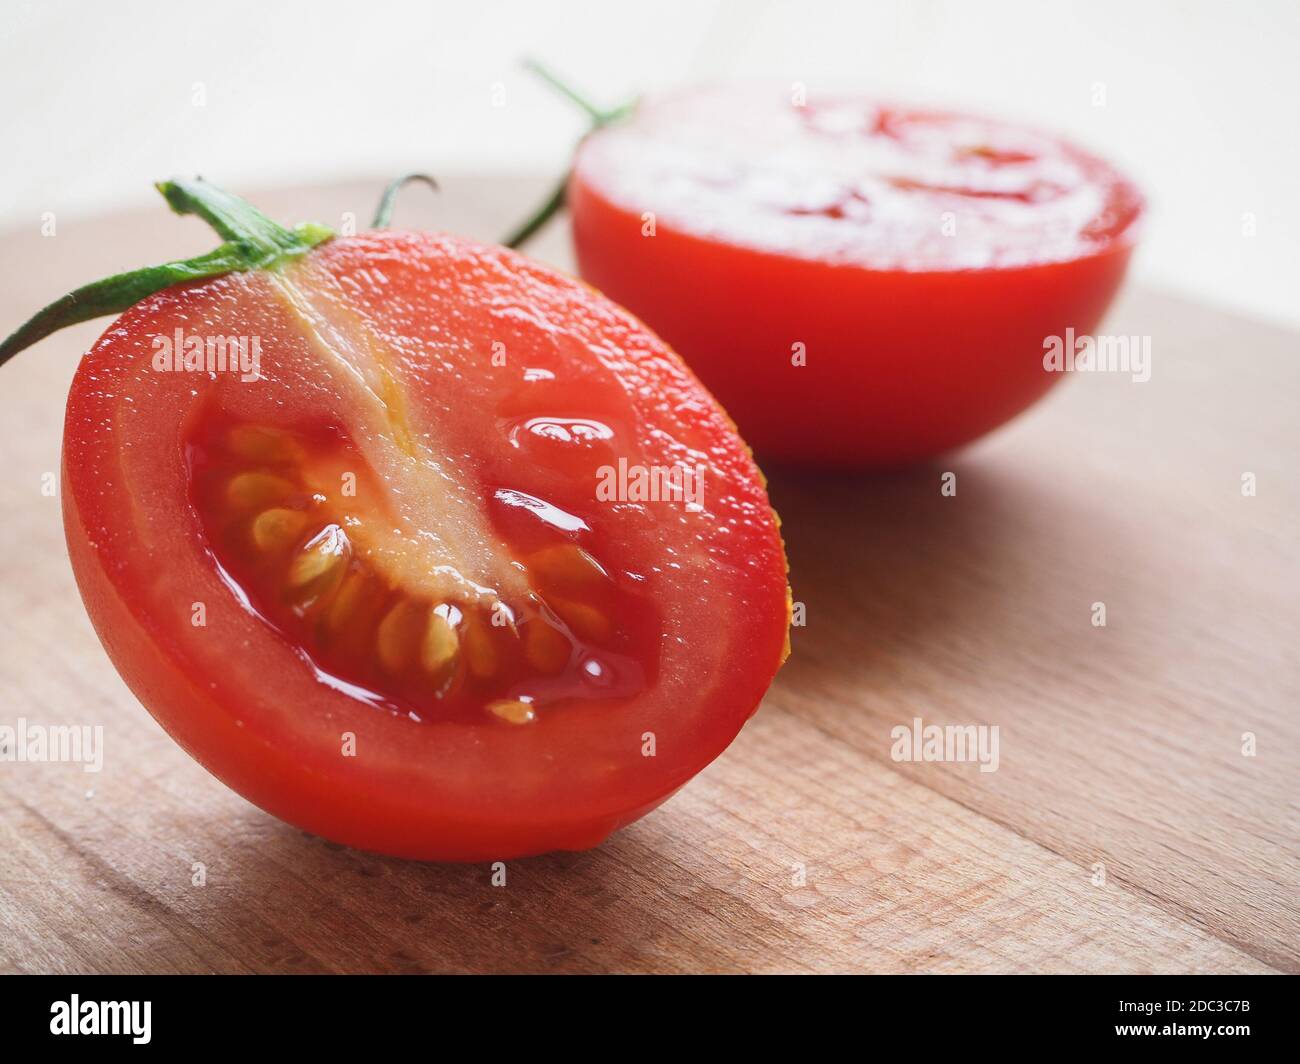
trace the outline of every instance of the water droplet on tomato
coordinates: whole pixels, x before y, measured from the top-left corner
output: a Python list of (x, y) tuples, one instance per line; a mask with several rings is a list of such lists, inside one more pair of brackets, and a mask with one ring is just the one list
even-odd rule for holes
[(494, 494), (495, 500), (514, 510), (529, 513), (552, 528), (565, 533), (580, 532), (589, 532), (590, 528), (584, 520), (538, 497), (512, 489), (499, 489)]

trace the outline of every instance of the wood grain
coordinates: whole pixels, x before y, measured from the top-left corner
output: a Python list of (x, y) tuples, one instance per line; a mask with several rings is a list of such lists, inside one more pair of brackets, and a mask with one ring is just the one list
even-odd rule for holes
[[(1299, 971), (1300, 572), (1294, 463), (1300, 436), (1300, 341), (1295, 335), (1147, 291), (1129, 291), (1106, 328), (1154, 338), (1152, 380), (1081, 376), (993, 438), (935, 466), (888, 476), (829, 476), (770, 469), (772, 496), (785, 521), (795, 595), (808, 609), (791, 658), (759, 713), (731, 749), (666, 806), (594, 851), (510, 863), (503, 888), (481, 867), (421, 865), (344, 850), (273, 820), (215, 782), (164, 735), (113, 673), (83, 613), (66, 560), (57, 498), (41, 495), (41, 474), (57, 470), (63, 403), (77, 358), (104, 326), (94, 322), (50, 339), (5, 367), (0, 419), (0, 720), (104, 725), (105, 768), (0, 763), (0, 970), (40, 972), (737, 971)], [(0, 330), (75, 283), (119, 269), (208, 247), (209, 237), (158, 208), (107, 219), (60, 218), (57, 238), (41, 238), (38, 221), (4, 238)], [(436, 202), (411, 189), (397, 221), (493, 236), (520, 212), (539, 182), (451, 176)], [(912, 721), (999, 726), (1000, 767), (891, 761), (890, 728)], [(379, 181), (254, 197), (285, 219), (369, 217)], [(556, 226), (537, 253), (564, 262), (564, 233)], [(942, 472), (957, 473), (957, 495), (940, 495)], [(1242, 496), (1242, 473), (1256, 473), (1258, 495)], [(1092, 603), (1106, 603), (1107, 626), (1091, 625)], [(1244, 732), (1256, 735), (1257, 756), (1242, 756)]]

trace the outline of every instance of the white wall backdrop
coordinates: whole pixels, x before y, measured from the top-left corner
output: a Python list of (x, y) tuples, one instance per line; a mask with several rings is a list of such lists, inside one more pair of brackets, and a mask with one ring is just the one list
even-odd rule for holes
[(1293, 1), (1031, 0), (795, 3), (719, 0), (546, 3), (231, 0), (218, 5), (156, 0), (87, 3), (2, 1), (0, 27), (0, 226), (38, 225), (41, 211), (84, 213), (148, 200), (153, 178), (196, 171), (233, 186), (387, 174), (415, 166), (445, 173), (475, 169), (559, 171), (581, 126), (579, 117), (515, 66), (524, 53), (541, 56), (600, 99), (616, 104), (633, 92), (691, 80), (766, 76), (815, 83), (857, 83), (892, 97), (980, 109), (1065, 131), (1126, 167), (1148, 191), (1154, 210), (1136, 269), (1144, 280), (1218, 304), (1300, 325), (1300, 60), (1300, 5)]

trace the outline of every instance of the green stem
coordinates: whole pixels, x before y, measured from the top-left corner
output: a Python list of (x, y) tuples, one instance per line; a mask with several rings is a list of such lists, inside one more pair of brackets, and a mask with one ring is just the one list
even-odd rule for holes
[[(611, 110), (604, 110), (597, 107), (584, 96), (538, 61), (528, 57), (523, 63), (524, 68), (537, 75), (584, 111), (592, 121), (586, 135), (627, 116), (633, 110), (635, 103), (631, 102)], [(505, 246), (518, 249), (544, 227), (565, 205), (567, 187), (571, 171), (568, 171), (550, 195), (530, 216), (502, 241)]]
[(534, 213), (501, 241), (504, 246), (515, 249), (520, 248), (548, 223), (565, 205), (569, 178), (567, 171), (549, 196)]
[(440, 192), (440, 188), (436, 180), (430, 175), (423, 173), (409, 173), (393, 180), (386, 188), (381, 198), (372, 222), (372, 228), (378, 229), (388, 227), (395, 206), (397, 195), (404, 186), (415, 181), (426, 183), (434, 192)]
[(522, 62), (522, 67), (540, 78), (587, 113), (593, 123), (600, 124), (607, 120), (608, 113), (597, 107), (575, 88), (563, 80), (538, 60), (528, 56)]
[(331, 229), (309, 222), (289, 230), (270, 219), (248, 203), (198, 178), (157, 183), (157, 187), (175, 213), (199, 215), (226, 241), (216, 249), (196, 257), (138, 269), (85, 285), (46, 306), (0, 344), (0, 364), (59, 329), (99, 317), (124, 311), (147, 296), (180, 283), (219, 276), (231, 272), (276, 268), (282, 262), (302, 255), (333, 236)]

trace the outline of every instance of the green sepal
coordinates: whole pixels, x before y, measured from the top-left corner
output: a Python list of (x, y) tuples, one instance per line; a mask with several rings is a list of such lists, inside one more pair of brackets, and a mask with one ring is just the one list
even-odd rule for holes
[(395, 179), (385, 188), (373, 219), (371, 227), (375, 229), (385, 228), (389, 225), (399, 192), (408, 184), (415, 182), (421, 182), (427, 185), (435, 192), (441, 191), (436, 179), (425, 173), (416, 172), (404, 175)]
[(199, 215), (226, 241), (216, 249), (196, 257), (138, 269), (84, 285), (42, 309), (0, 344), (0, 366), (14, 355), (61, 328), (106, 315), (120, 313), (146, 297), (174, 285), (240, 271), (275, 268), (287, 260), (299, 257), (335, 235), (329, 228), (309, 222), (287, 230), (245, 201), (198, 178), (157, 183), (157, 187), (175, 213)]

